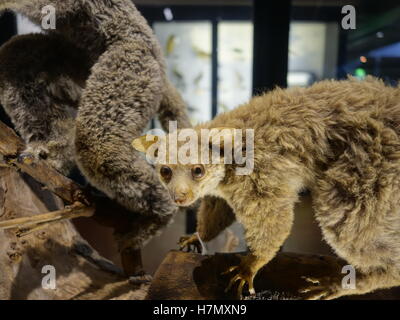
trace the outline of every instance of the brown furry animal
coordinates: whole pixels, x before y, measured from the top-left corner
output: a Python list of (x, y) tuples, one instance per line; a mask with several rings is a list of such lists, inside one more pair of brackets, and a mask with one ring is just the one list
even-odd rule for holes
[(41, 9), (50, 4), (55, 8), (56, 20), (56, 30), (44, 30), (45, 34), (16, 36), (1, 48), (0, 55), (0, 101), (16, 127), (28, 145), (27, 152), (46, 159), (52, 166), (65, 173), (76, 163), (90, 183), (132, 211), (154, 218), (154, 223), (145, 230), (140, 230), (131, 240), (133, 247), (139, 246), (165, 224), (177, 209), (158, 180), (153, 168), (146, 163), (138, 153), (132, 151), (131, 140), (140, 135), (151, 119), (158, 114), (163, 125), (170, 120), (177, 120), (180, 127), (190, 126), (185, 106), (179, 94), (166, 78), (164, 62), (159, 45), (150, 27), (130, 0), (4, 0), (0, 0), (0, 10), (11, 9), (21, 13), (40, 26), (45, 15)]
[[(400, 285), (400, 88), (386, 87), (382, 81), (370, 77), (363, 81), (352, 79), (344, 81), (323, 81), (306, 88), (277, 89), (253, 99), (248, 103), (230, 112), (219, 115), (213, 120), (195, 128), (198, 133), (205, 128), (217, 128), (254, 129), (254, 170), (248, 175), (236, 175), (237, 164), (175, 163), (157, 164), (160, 178), (178, 205), (189, 205), (198, 198), (207, 195), (217, 196), (226, 200), (245, 229), (247, 242), (251, 251), (240, 264), (227, 271), (237, 271), (230, 284), (240, 281), (239, 292), (247, 282), (253, 292), (253, 280), (258, 270), (272, 259), (290, 233), (293, 220), (293, 208), (299, 197), (299, 191), (308, 188), (312, 193), (315, 216), (321, 228), (325, 239), (339, 256), (347, 260), (357, 271), (356, 288), (352, 290), (342, 288), (340, 279), (308, 279), (310, 286), (302, 290), (305, 298), (313, 299), (317, 298), (332, 299), (344, 295), (365, 293), (377, 289)], [(206, 228), (216, 229), (221, 220), (212, 218), (200, 222), (199, 229)], [(141, 151), (149, 150), (152, 145), (139, 138), (133, 144)], [(172, 157), (176, 151), (167, 148), (167, 156)]]

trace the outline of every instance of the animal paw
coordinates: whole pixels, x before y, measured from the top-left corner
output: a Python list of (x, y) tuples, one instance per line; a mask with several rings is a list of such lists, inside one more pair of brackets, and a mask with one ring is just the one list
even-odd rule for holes
[(26, 164), (30, 164), (35, 161), (47, 159), (49, 155), (49, 151), (45, 142), (32, 142), (28, 144), (26, 149), (19, 155), (18, 160), (20, 162)]
[(240, 282), (239, 283), (237, 291), (238, 297), (242, 298), (243, 289), (246, 284), (248, 285), (248, 290), (251, 295), (255, 295), (255, 291), (253, 283), (255, 276), (262, 265), (263, 265), (258, 258), (251, 254), (245, 256), (239, 255), (240, 261), (239, 265), (228, 268), (229, 269), (222, 274), (226, 274), (224, 275), (231, 273), (235, 271), (236, 273), (230, 280), (229, 284), (225, 290), (226, 293), (231, 289), (236, 282)]
[(337, 298), (344, 295), (343, 290), (337, 279), (334, 279), (330, 277), (315, 278), (313, 277), (301, 277), (307, 282), (307, 286), (299, 290), (299, 292), (304, 300), (329, 300)]
[(202, 251), (202, 247), (197, 235), (198, 234), (192, 234), (194, 235), (184, 236), (183, 236), (179, 239), (178, 244), (181, 250), (187, 249), (187, 252), (196, 252), (201, 253)]
[(18, 162), (26, 164), (30, 164), (36, 161), (42, 160), (46, 162), (50, 166), (63, 174), (66, 174), (70, 171), (74, 164), (73, 159), (73, 152), (72, 148), (64, 143), (60, 143), (52, 140), (48, 142), (40, 141), (42, 142), (32, 142), (28, 144), (26, 149), (19, 155)]

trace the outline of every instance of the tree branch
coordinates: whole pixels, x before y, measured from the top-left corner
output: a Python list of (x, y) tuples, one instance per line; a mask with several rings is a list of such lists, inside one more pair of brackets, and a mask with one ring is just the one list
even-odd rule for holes
[(6, 165), (16, 168), (26, 173), (42, 184), (48, 189), (71, 205), (62, 210), (33, 216), (4, 221), (0, 223), (0, 229), (20, 228), (19, 236), (26, 235), (46, 224), (66, 219), (71, 219), (84, 216), (85, 217), (94, 216), (95, 208), (88, 196), (80, 186), (70, 179), (64, 176), (48, 165), (45, 161), (32, 159), (28, 156), (22, 157), (21, 152), (25, 149), (25, 145), (21, 138), (17, 136), (13, 130), (0, 121), (0, 153), (4, 158), (3, 166)]
[(51, 167), (44, 161), (34, 161), (34, 159), (24, 158), (21, 157), (21, 152), (25, 149), (25, 145), (22, 139), (10, 128), (0, 121), (0, 152), (4, 157), (6, 163), (12, 165), (31, 176), (36, 180), (44, 185), (51, 191), (67, 202), (71, 204), (76, 202), (80, 202), (88, 206), (91, 205), (89, 199), (80, 186), (70, 179), (64, 176)]
[(79, 202), (78, 202), (70, 206), (67, 206), (63, 209), (48, 213), (37, 215), (2, 221), (0, 223), (0, 229), (9, 229), (18, 227), (21, 230), (18, 234), (19, 237), (29, 234), (34, 230), (36, 231), (37, 229), (46, 224), (66, 219), (71, 219), (79, 217), (91, 217), (94, 213), (94, 207), (88, 207)]

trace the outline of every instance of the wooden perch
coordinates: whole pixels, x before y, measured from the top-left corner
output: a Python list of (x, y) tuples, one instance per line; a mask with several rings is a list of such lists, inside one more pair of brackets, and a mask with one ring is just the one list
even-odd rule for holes
[(25, 145), (21, 138), (18, 137), (13, 130), (0, 121), (0, 152), (4, 157), (6, 161), (32, 177), (36, 180), (44, 185), (51, 191), (67, 202), (71, 204), (76, 202), (80, 202), (87, 205), (90, 205), (90, 201), (80, 186), (70, 179), (64, 176), (51, 167), (44, 161), (25, 161), (20, 157), (21, 153), (25, 148)]
[[(176, 251), (171, 251), (164, 260), (155, 274), (146, 299), (153, 300), (212, 300), (237, 299), (236, 290), (225, 291), (230, 278), (221, 275), (230, 266), (237, 264), (239, 260), (236, 254), (218, 254), (211, 256), (204, 256), (199, 254)], [(341, 271), (346, 262), (333, 256), (327, 256), (307, 254), (287, 253), (278, 253), (274, 259), (258, 272), (254, 283), (257, 295), (254, 299), (270, 300), (301, 299), (298, 291), (307, 284), (303, 277), (328, 277), (335, 278), (344, 276)], [(400, 287), (386, 290), (379, 290), (373, 293), (360, 296), (348, 296), (340, 299), (400, 299)]]
[(14, 156), (15, 157), (23, 150), (25, 146), (22, 140), (16, 135), (14, 131), (2, 122), (0, 120), (0, 153), (7, 157), (10, 156), (10, 157)]
[(65, 219), (71, 219), (79, 217), (88, 217), (92, 216), (94, 212), (94, 208), (88, 207), (78, 202), (70, 206), (68, 206), (63, 209), (48, 213), (32, 216), (14, 219), (4, 221), (0, 222), (0, 229), (9, 229), (17, 227), (22, 230), (27, 230), (18, 236), (27, 235), (27, 231), (33, 230), (37, 230), (37, 228), (51, 222), (59, 221)]
[(26, 173), (39, 182), (46, 186), (46, 188), (64, 200), (72, 205), (61, 210), (29, 217), (0, 222), (0, 229), (18, 228), (21, 229), (25, 228), (25, 232), (20, 233), (20, 235), (28, 234), (30, 230), (35, 230), (41, 225), (61, 220), (82, 217), (89, 217), (94, 214), (95, 209), (88, 197), (78, 184), (58, 172), (43, 161), (35, 161), (32, 159), (22, 158), (20, 153), (24, 150), (25, 145), (21, 138), (18, 137), (13, 130), (0, 121), (0, 152), (3, 156), (6, 164), (17, 168)]

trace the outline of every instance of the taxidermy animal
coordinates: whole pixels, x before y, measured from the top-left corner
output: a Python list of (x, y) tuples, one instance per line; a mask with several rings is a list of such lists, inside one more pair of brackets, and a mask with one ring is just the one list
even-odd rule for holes
[(132, 152), (131, 142), (133, 138), (139, 136), (152, 118), (157, 115), (165, 128), (170, 120), (177, 120), (179, 127), (190, 126), (184, 103), (176, 90), (167, 80), (161, 49), (150, 27), (130, 0), (5, 0), (0, 0), (0, 10), (11, 9), (27, 17), (40, 27), (47, 12), (41, 10), (50, 4), (55, 10), (56, 28), (47, 30), (42, 34), (27, 35), (14, 37), (0, 49), (0, 101), (27, 145), (26, 152), (47, 160), (54, 167), (66, 174), (75, 163), (91, 184), (128, 209), (146, 216), (164, 217), (146, 229), (140, 229), (131, 240), (131, 247), (139, 246), (159, 229), (171, 216), (178, 209), (160, 183), (154, 170), (138, 152)]
[[(400, 285), (400, 89), (385, 86), (382, 81), (369, 77), (364, 82), (352, 78), (342, 81), (323, 81), (306, 88), (277, 89), (258, 97), (232, 111), (219, 115), (212, 121), (200, 125), (195, 128), (200, 137), (200, 130), (214, 128), (218, 133), (222, 128), (239, 129), (254, 129), (254, 170), (248, 175), (236, 175), (237, 164), (213, 164), (199, 163), (183, 164), (178, 160), (176, 164), (156, 163), (160, 179), (178, 205), (185, 206), (206, 195), (225, 199), (245, 229), (245, 234), (250, 253), (242, 259), (240, 264), (227, 270), (236, 273), (230, 283), (239, 282), (240, 293), (246, 282), (253, 293), (253, 280), (258, 270), (272, 259), (290, 233), (293, 222), (293, 210), (300, 191), (307, 188), (311, 191), (316, 218), (327, 243), (356, 270), (356, 289), (344, 289), (341, 285), (341, 278), (322, 279), (308, 278), (309, 285), (301, 290), (306, 299), (333, 299), (344, 295), (365, 293), (377, 289)], [(224, 228), (233, 218), (220, 216), (216, 213), (208, 219), (201, 219), (199, 229), (211, 229), (214, 234), (221, 224)], [(148, 151), (157, 139), (147, 142), (142, 137), (134, 141), (134, 146), (143, 152)], [(166, 148), (167, 160), (173, 158), (174, 148)], [(225, 149), (221, 145), (221, 157)]]

